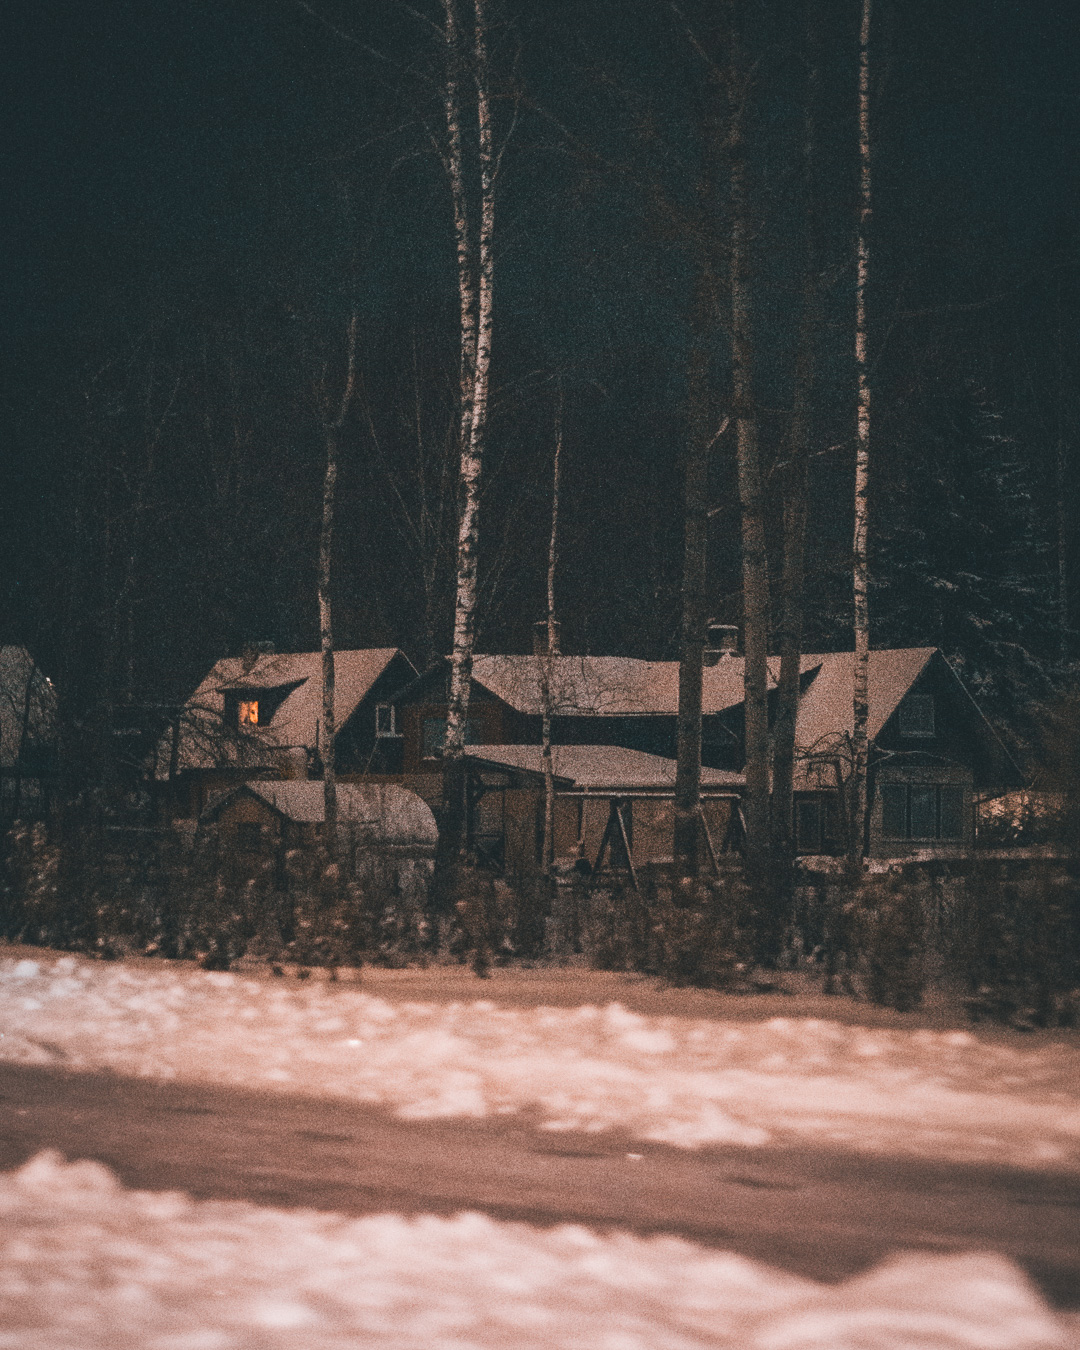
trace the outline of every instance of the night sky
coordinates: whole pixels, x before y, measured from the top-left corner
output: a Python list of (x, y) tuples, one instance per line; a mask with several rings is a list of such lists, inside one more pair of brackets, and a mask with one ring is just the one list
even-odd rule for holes
[[(213, 660), (254, 637), (290, 649), (317, 645), (314, 566), (322, 446), (311, 381), (338, 374), (347, 312), (360, 313), (362, 396), (344, 436), (336, 580), (339, 645), (401, 644), (419, 662), (446, 646), (451, 561), (415, 538), (420, 501), (449, 508), (434, 486), (451, 450), (456, 309), (449, 196), (438, 160), (440, 52), (429, 27), (395, 2), (16, 0), (3, 16), (2, 295), (4, 474), (0, 638), (28, 643), (48, 670), (71, 678), (109, 663), (114, 690), (183, 698)], [(1058, 496), (1077, 491), (1079, 6), (1031, 0), (877, 0), (874, 35), (875, 203), (871, 315), (874, 380), (875, 642), (955, 643), (987, 619), (1043, 664), (1061, 655), (1050, 599), (1060, 543), (1051, 528)], [(499, 186), (492, 423), (484, 510), (482, 649), (524, 650), (540, 612), (555, 388), (565, 391), (567, 478), (559, 595), (568, 649), (670, 657), (676, 654), (688, 255), (669, 208), (686, 200), (696, 164), (700, 71), (672, 7), (657, 0), (492, 3), (498, 131), (516, 119)], [(820, 188), (830, 285), (816, 408), (809, 645), (849, 646), (849, 479), (855, 414), (851, 354), (856, 3), (821, 0)], [(797, 170), (806, 56), (801, 2), (744, 5), (758, 76), (752, 108), (756, 238), (757, 393), (767, 463), (781, 456), (789, 405), (803, 200)], [(718, 618), (739, 619), (737, 514), (731, 445), (717, 451), (711, 581)], [(718, 6), (684, 5), (688, 23), (712, 35)], [(723, 324), (717, 336), (718, 398), (725, 397)], [(1075, 589), (1076, 544), (1065, 559)]]

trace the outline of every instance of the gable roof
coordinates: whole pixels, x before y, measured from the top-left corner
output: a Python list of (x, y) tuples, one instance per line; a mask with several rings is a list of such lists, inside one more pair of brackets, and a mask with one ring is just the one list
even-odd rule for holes
[[(409, 845), (434, 846), (437, 841), (437, 827), (431, 809), (417, 794), (397, 784), (365, 783), (361, 784), (337, 784), (339, 822), (357, 827), (369, 842), (400, 846)], [(302, 824), (323, 823), (325, 802), (323, 782), (318, 780), (292, 780), (279, 782), (249, 782), (219, 796), (203, 811), (203, 818), (212, 818), (239, 795), (252, 794), (289, 820)]]
[[(803, 656), (803, 672), (816, 670), (801, 696), (796, 729), (796, 744), (798, 752), (805, 753), (852, 735), (854, 728), (853, 703), (854, 652), (841, 652)], [(871, 742), (875, 739), (937, 650), (931, 647), (877, 650), (869, 652), (868, 693), (869, 716), (868, 735)]]
[[(472, 680), (521, 714), (537, 716), (543, 713), (541, 684), (542, 664), (550, 659), (552, 711), (557, 716), (677, 715), (679, 662), (649, 661), (635, 658), (590, 656), (478, 655), (473, 659)], [(744, 658), (731, 656), (703, 670), (703, 711), (708, 714), (739, 705), (743, 700)], [(775, 685), (780, 662), (770, 659), (770, 686)]]
[[(676, 760), (624, 747), (601, 745), (560, 745), (552, 747), (553, 770), (556, 777), (578, 788), (597, 792), (646, 790), (673, 791), (675, 782)], [(538, 775), (543, 773), (542, 746), (473, 745), (467, 748), (466, 759), (514, 769)], [(701, 771), (702, 789), (737, 791), (745, 782), (743, 774), (703, 767)]]
[[(277, 764), (281, 756), (275, 752), (288, 748), (317, 749), (321, 739), (322, 709), (322, 652), (260, 654), (253, 662), (237, 656), (218, 661), (187, 701), (180, 730), (179, 769), (209, 768), (230, 764), (254, 767), (262, 762)], [(339, 732), (374, 684), (398, 655), (413, 670), (411, 663), (396, 647), (335, 652), (335, 723)], [(241, 739), (224, 727), (225, 695), (227, 690), (282, 689), (293, 684), (267, 724), (245, 729)], [(158, 777), (163, 776), (162, 758), (167, 772), (170, 739), (166, 733), (158, 747)]]

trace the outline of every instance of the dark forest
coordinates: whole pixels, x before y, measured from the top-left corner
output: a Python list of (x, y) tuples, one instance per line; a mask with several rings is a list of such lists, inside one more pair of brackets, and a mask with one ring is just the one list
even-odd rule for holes
[[(3, 431), (2, 639), (28, 644), (77, 714), (103, 704), (164, 708), (184, 698), (214, 661), (255, 640), (293, 651), (318, 646), (316, 572), (324, 445), (319, 391), (343, 377), (349, 316), (356, 315), (356, 393), (342, 427), (333, 577), (337, 646), (400, 645), (420, 667), (449, 650), (453, 618), (458, 330), (451, 200), (443, 165), (445, 58), (434, 5), (334, 0), (165, 4), (44, 1), (7, 10)], [(1076, 16), (1068, 5), (914, 1), (875, 8), (871, 76), (874, 191), (868, 312), (873, 410), (870, 500), (870, 613), (873, 645), (940, 645), (1016, 747), (1032, 752), (1031, 728), (1076, 659), (1078, 331)], [(637, 0), (505, 1), (490, 7), (490, 63), (498, 169), (491, 402), (482, 494), (477, 651), (526, 651), (543, 609), (556, 406), (563, 407), (564, 479), (557, 584), (564, 651), (677, 658), (695, 265), (709, 137), (707, 84), (731, 6)], [(854, 255), (857, 212), (857, 7), (837, 0), (759, 0), (736, 6), (743, 36), (755, 380), (771, 570), (775, 579), (793, 403), (807, 229), (813, 229), (820, 313), (811, 413), (805, 650), (851, 649), (852, 485), (855, 440)], [(708, 612), (723, 623), (741, 622), (742, 590), (734, 438), (719, 437), (709, 461)], [(730, 325), (721, 304), (706, 353), (710, 403), (718, 422), (732, 400)], [(817, 136), (809, 173), (803, 151), (808, 108)]]

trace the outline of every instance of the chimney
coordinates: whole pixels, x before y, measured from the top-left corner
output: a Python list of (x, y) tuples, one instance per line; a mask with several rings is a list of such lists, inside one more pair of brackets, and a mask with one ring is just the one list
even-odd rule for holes
[[(540, 656), (548, 654), (548, 622), (544, 620), (534, 624), (533, 633), (533, 655)], [(557, 620), (553, 625), (554, 633), (554, 645), (550, 655), (555, 656), (560, 655), (560, 625)]]
[(714, 620), (710, 620), (707, 625), (707, 639), (703, 657), (704, 667), (713, 667), (719, 664), (724, 658), (736, 655), (738, 651), (739, 630), (737, 625), (722, 624)]

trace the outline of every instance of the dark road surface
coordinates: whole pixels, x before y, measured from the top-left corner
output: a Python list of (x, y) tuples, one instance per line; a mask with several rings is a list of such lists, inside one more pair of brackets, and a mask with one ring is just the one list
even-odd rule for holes
[(466, 1208), (541, 1225), (564, 1222), (677, 1234), (822, 1280), (845, 1278), (899, 1248), (998, 1251), (1021, 1263), (1058, 1307), (1080, 1308), (1080, 1179), (999, 1168), (885, 1159), (808, 1149), (685, 1151), (605, 1134), (568, 1134), (537, 1130), (519, 1115), (472, 1121), (404, 1122), (381, 1110), (339, 1102), (0, 1064), (0, 1166), (11, 1169), (45, 1147), (108, 1164), (131, 1187), (359, 1215), (379, 1211), (450, 1213)]

